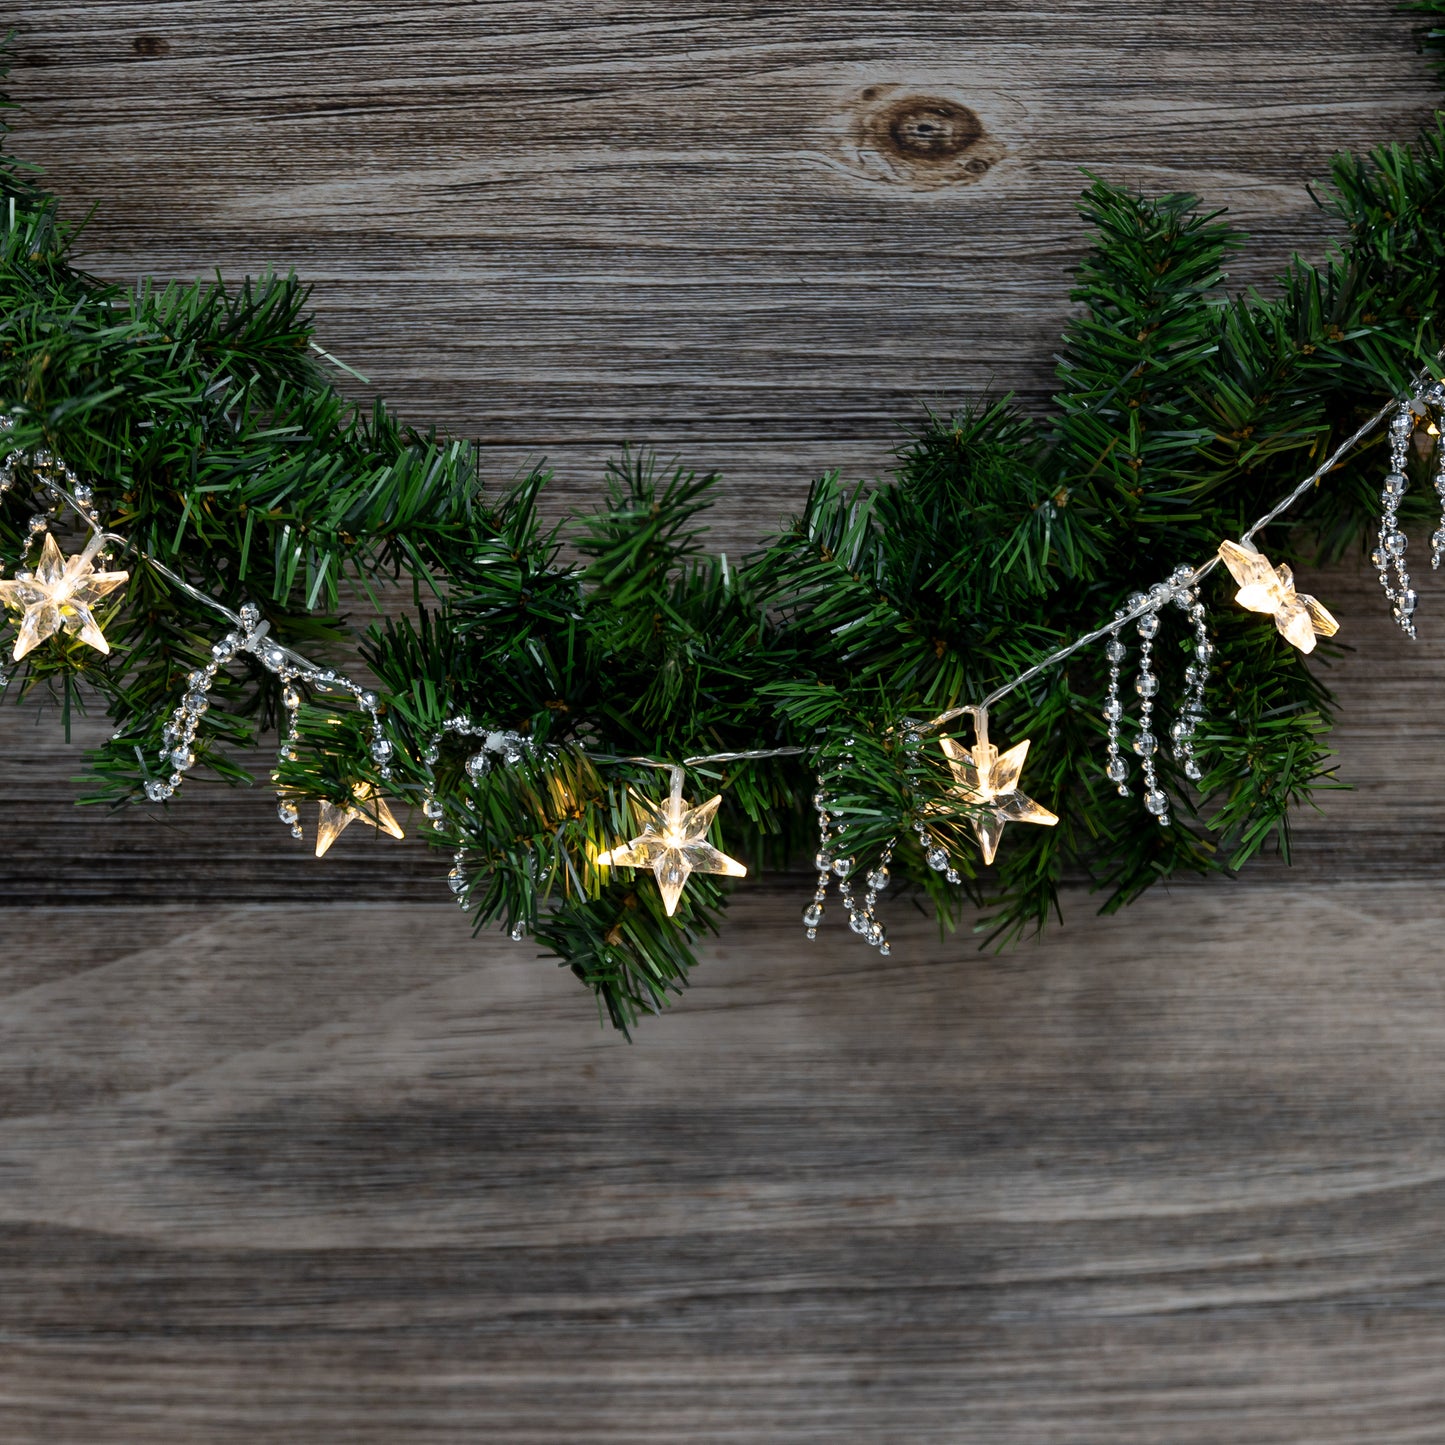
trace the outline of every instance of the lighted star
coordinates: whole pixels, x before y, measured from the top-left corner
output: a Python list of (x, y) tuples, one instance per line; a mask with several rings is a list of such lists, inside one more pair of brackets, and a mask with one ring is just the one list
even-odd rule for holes
[(741, 877), (748, 871), (744, 865), (720, 852), (707, 841), (707, 832), (720, 803), (720, 795), (696, 807), (689, 807), (680, 796), (680, 787), (675, 785), (671, 795), (655, 805), (646, 805), (653, 815), (645, 822), (642, 834), (624, 846), (599, 854), (596, 861), (603, 866), (642, 868), (653, 869), (669, 916), (674, 915), (684, 885), (692, 872)]
[(949, 795), (976, 810), (970, 820), (978, 838), (985, 865), (993, 862), (1005, 823), (1026, 822), (1050, 826), (1057, 824), (1058, 817), (1019, 791), (1017, 785), (1030, 743), (1027, 739), (1002, 754), (991, 743), (976, 743), (972, 749), (963, 748), (952, 737), (940, 740), (957, 785)]
[(345, 829), (354, 821), (363, 821), (397, 839), (403, 838), (404, 834), (384, 799), (376, 794), (369, 784), (363, 783), (354, 786), (351, 803), (338, 805), (321, 800), (315, 855), (321, 858)]
[(1312, 596), (1296, 593), (1291, 570), (1286, 564), (1275, 567), (1252, 545), (1226, 540), (1219, 546), (1219, 555), (1239, 586), (1235, 600), (1246, 609), (1273, 615), (1277, 629), (1289, 642), (1304, 653), (1313, 652), (1317, 636), (1334, 636), (1340, 627), (1330, 613)]
[(107, 539), (96, 535), (81, 554), (65, 559), (52, 535), (47, 531), (39, 562), (33, 574), (22, 574), (11, 580), (0, 580), (0, 602), (23, 615), (12, 655), (17, 661), (62, 628), (104, 654), (111, 650), (91, 610), (95, 604), (127, 581), (129, 572), (96, 572), (92, 561)]

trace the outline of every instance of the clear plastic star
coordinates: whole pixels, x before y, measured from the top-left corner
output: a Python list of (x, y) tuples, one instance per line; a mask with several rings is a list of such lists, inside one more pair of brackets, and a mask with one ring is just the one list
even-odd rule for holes
[(1219, 546), (1219, 555), (1239, 586), (1235, 601), (1247, 609), (1273, 616), (1278, 632), (1303, 653), (1313, 652), (1317, 636), (1333, 636), (1340, 630), (1337, 621), (1313, 596), (1296, 594), (1291, 569), (1285, 565), (1275, 567), (1252, 545), (1226, 540)]
[(970, 818), (986, 865), (993, 862), (1005, 823), (1026, 822), (1050, 826), (1057, 824), (1058, 817), (1019, 791), (1017, 785), (1030, 742), (1026, 739), (1001, 755), (991, 743), (976, 743), (972, 749), (963, 748), (953, 738), (942, 738), (940, 744), (947, 758), (957, 786), (950, 790), (951, 795), (978, 811)]
[(21, 574), (14, 579), (0, 580), (0, 602), (23, 615), (12, 655), (17, 661), (62, 628), (106, 655), (111, 649), (91, 611), (93, 605), (128, 581), (128, 572), (96, 572), (92, 561), (107, 539), (96, 535), (81, 554), (66, 559), (52, 536), (47, 531), (39, 562), (32, 575)]
[(325, 800), (321, 801), (315, 852), (316, 857), (322, 857), (345, 829), (354, 821), (363, 821), (397, 839), (403, 838), (404, 834), (384, 799), (376, 794), (368, 783), (360, 783), (353, 788), (353, 801), (348, 804), (337, 805)]
[(746, 876), (746, 867), (713, 847), (705, 837), (722, 798), (718, 795), (695, 807), (688, 806), (680, 796), (680, 783), (675, 783), (671, 795), (650, 808), (652, 815), (645, 823), (642, 834), (623, 846), (598, 855), (598, 864), (615, 867), (652, 868), (656, 877), (668, 916), (674, 915), (684, 885), (692, 872), (739, 877)]

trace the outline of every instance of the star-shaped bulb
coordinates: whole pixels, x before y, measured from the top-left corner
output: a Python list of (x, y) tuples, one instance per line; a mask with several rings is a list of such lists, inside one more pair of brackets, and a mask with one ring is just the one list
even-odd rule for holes
[(1251, 544), (1226, 540), (1219, 546), (1219, 555), (1239, 586), (1235, 600), (1246, 609), (1273, 616), (1277, 630), (1293, 645), (1304, 653), (1313, 652), (1317, 636), (1331, 637), (1339, 631), (1339, 625), (1330, 613), (1312, 596), (1296, 593), (1291, 569), (1285, 565), (1275, 567)]
[(17, 661), (60, 630), (79, 635), (84, 642), (106, 655), (110, 647), (95, 619), (92, 607), (128, 580), (128, 572), (97, 572), (92, 562), (107, 540), (98, 534), (81, 553), (67, 559), (62, 554), (52, 534), (46, 533), (39, 562), (33, 573), (0, 580), (0, 602), (22, 615), (12, 657)]
[(644, 804), (651, 815), (645, 822), (642, 834), (623, 846), (599, 854), (596, 861), (606, 867), (652, 868), (661, 891), (667, 916), (674, 916), (685, 882), (693, 872), (739, 877), (746, 876), (747, 867), (711, 846), (706, 836), (721, 800), (720, 794), (693, 808), (681, 798), (681, 771), (676, 771), (670, 795), (657, 804)]
[(315, 857), (322, 857), (346, 828), (354, 821), (363, 821), (397, 839), (404, 838), (404, 833), (384, 799), (375, 793), (370, 784), (360, 783), (353, 787), (351, 802), (339, 805), (323, 800), (320, 805)]
[(1030, 741), (1026, 739), (1003, 754), (987, 741), (979, 741), (971, 748), (964, 748), (953, 738), (942, 738), (940, 742), (956, 782), (949, 794), (976, 811), (971, 819), (986, 865), (993, 863), (1005, 823), (1024, 822), (1053, 826), (1059, 821), (1057, 816), (1019, 791), (1017, 786)]

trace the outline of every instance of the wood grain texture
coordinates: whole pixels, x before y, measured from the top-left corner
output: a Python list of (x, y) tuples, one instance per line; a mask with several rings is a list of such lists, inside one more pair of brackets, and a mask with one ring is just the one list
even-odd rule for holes
[[(1335, 151), (1413, 136), (1438, 92), (1412, 47), (1410, 22), (1380, 0), (1203, 0), (1141, 8), (1134, 0), (802, 6), (618, 3), (319, 4), (317, 0), (154, 4), (35, 1), (23, 7), (19, 37), (20, 147), (46, 169), (75, 214), (99, 201), (83, 253), (102, 274), (230, 275), (292, 265), (317, 282), (325, 343), (417, 419), (484, 440), (499, 472), (544, 455), (559, 468), (558, 506), (596, 496), (598, 465), (625, 439), (649, 443), (727, 476), (719, 545), (750, 544), (823, 467), (867, 474), (885, 464), (908, 419), (993, 388), (1042, 401), (1084, 231), (1075, 211), (1084, 169), (1156, 190), (1189, 189), (1230, 210), (1255, 238), (1236, 269), (1239, 282), (1265, 280), (1297, 249), (1319, 251), (1331, 229), (1304, 189)], [(976, 118), (980, 139), (958, 151), (965, 111)]]
[[(887, 961), (832, 929), (805, 946), (787, 880), (747, 885), (686, 999), (628, 1046), (599, 1029), (571, 978), (521, 945), (471, 938), (424, 849), (351, 830), (319, 865), (275, 823), (265, 793), (197, 789), (165, 817), (71, 809), (77, 747), (26, 712), (0, 712), (8, 826), (0, 929), (0, 1441), (5, 1445), (451, 1445), (455, 1442), (966, 1442), (979, 1445), (1412, 1445), (1445, 1435), (1445, 1037), (1438, 894), (1445, 812), (1437, 702), (1445, 675), (1445, 583), (1422, 577), (1421, 641), (1401, 639), (1368, 572), (1354, 563), (1310, 580), (1357, 649), (1335, 666), (1341, 792), (1298, 821), (1295, 869), (1256, 867), (1239, 884), (1179, 885), (1106, 920), (1074, 889), (1062, 931), (999, 959), (895, 907)], [(586, 504), (603, 457), (629, 437), (725, 472), (717, 545), (752, 542), (824, 466), (877, 470), (917, 407), (1010, 388), (1040, 406), (1083, 232), (1073, 210), (1082, 167), (1226, 204), (1254, 235), (1236, 279), (1265, 280), (1294, 247), (1317, 252), (1329, 232), (1303, 189), (1334, 149), (1410, 137), (1436, 97), (1404, 21), (1376, 0), (855, 6), (444, 3), (30, 3), (19, 17), (20, 151), (43, 163), (72, 215), (97, 201), (84, 255), (105, 275), (227, 273), (292, 264), (317, 281), (323, 339), (419, 421), (482, 436), (498, 473), (544, 452), (558, 465), (557, 508)]]
[(1123, 918), (1077, 921), (1046, 944), (1001, 960), (937, 942), (922, 920), (900, 926), (896, 955), (795, 943), (795, 901), (748, 896), (684, 1005), (628, 1047), (580, 1017), (569, 981), (507, 942), (476, 949), (449, 907), (64, 910), (12, 915), (26, 948), (0, 984), (0, 1416), (6, 1441), (570, 1441), (1404, 1442), (1432, 1439), (1441, 1406), (1445, 993), (1433, 886), (1304, 886), (1255, 891), (1246, 907), (1217, 891), (1148, 899)]

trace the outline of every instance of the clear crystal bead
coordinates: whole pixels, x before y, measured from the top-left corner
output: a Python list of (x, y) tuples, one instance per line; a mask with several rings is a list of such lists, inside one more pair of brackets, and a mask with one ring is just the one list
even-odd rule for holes
[(1156, 816), (1164, 814), (1168, 808), (1168, 798), (1162, 791), (1155, 789), (1146, 793), (1145, 800), (1146, 811)]
[(1191, 735), (1193, 729), (1190, 723), (1183, 718), (1178, 718), (1170, 725), (1170, 736), (1176, 742), (1183, 741)]
[(444, 808), (440, 801), (433, 797), (425, 799), (423, 807), (424, 814), (428, 819), (436, 820), (444, 817)]
[(300, 697), (296, 689), (288, 685), (283, 690), (282, 697), (283, 705), (289, 710), (296, 710), (300, 704)]
[(887, 887), (890, 880), (890, 874), (887, 866), (879, 866), (867, 874), (866, 881), (869, 889), (875, 893), (883, 891)]
[(806, 931), (806, 936), (809, 941), (815, 941), (817, 934), (816, 928), (808, 928)]
[(889, 956), (891, 953), (891, 946), (886, 940), (878, 944), (878, 950), (881, 956)]
[(524, 936), (524, 928), (519, 924), (512, 928), (509, 935), (512, 941), (516, 942), (521, 941)]
[(953, 867), (946, 870), (944, 875), (946, 880), (949, 884), (957, 884), (961, 882), (961, 876)]
[(465, 768), (470, 777), (475, 780), (486, 774), (490, 767), (490, 760), (486, 753), (477, 753), (466, 761)]
[(1127, 647), (1118, 638), (1113, 638), (1106, 644), (1105, 653), (1109, 661), (1117, 663), (1122, 661), (1127, 655)]
[(385, 738), (377, 738), (372, 743), (370, 749), (371, 756), (378, 762), (384, 761), (390, 758), (393, 751), (392, 744)]
[(832, 860), (828, 853), (820, 850), (815, 856), (815, 866), (819, 872), (830, 872)]
[(1386, 476), (1382, 491), (1382, 500), (1386, 501), (1397, 500), (1404, 494), (1407, 484), (1407, 479), (1404, 474), (1397, 472), (1391, 472)]
[(362, 709), (370, 712), (376, 710), (379, 701), (375, 692), (368, 690), (363, 690), (358, 697), (358, 704)]
[(189, 712), (198, 716), (205, 713), (209, 707), (209, 700), (204, 692), (195, 691), (185, 694), (183, 701), (183, 707)]
[(1103, 715), (1106, 721), (1113, 722), (1119, 721), (1123, 714), (1122, 703), (1116, 698), (1111, 698), (1106, 701), (1103, 711)]
[(849, 924), (850, 930), (856, 934), (865, 934), (868, 927), (868, 921), (865, 915), (860, 912), (855, 912), (850, 915)]
[(465, 875), (459, 867), (452, 867), (447, 876), (448, 885), (453, 894), (462, 894), (466, 889), (466, 882)]
[(813, 903), (803, 912), (803, 922), (808, 929), (815, 929), (821, 921), (823, 910), (817, 903)]
[(1186, 777), (1193, 781), (1197, 781), (1201, 779), (1202, 775), (1202, 770), (1198, 762), (1191, 758), (1184, 764), (1184, 770)]
[(159, 780), (150, 780), (145, 785), (145, 792), (148, 799), (154, 802), (164, 801), (168, 794), (167, 784)]
[(1148, 671), (1140, 674), (1135, 683), (1136, 691), (1141, 697), (1150, 698), (1156, 695), (1158, 688), (1158, 677)]
[(926, 860), (929, 867), (935, 871), (941, 872), (947, 869), (949, 865), (948, 853), (942, 847), (935, 847), (928, 850)]
[(1157, 748), (1157, 740), (1151, 732), (1145, 731), (1138, 734), (1133, 742), (1133, 749), (1138, 755), (1147, 757), (1153, 755)]
[(839, 857), (832, 862), (832, 873), (841, 878), (847, 878), (855, 865), (852, 857)]
[(869, 924), (866, 936), (868, 942), (876, 947), (883, 943), (884, 931), (881, 924), (875, 921)]
[(259, 622), (261, 616), (260, 609), (254, 604), (249, 602), (242, 605), (239, 610), (239, 616), (242, 623), (248, 630), (254, 629)]
[(1112, 781), (1122, 782), (1128, 777), (1128, 766), (1126, 760), (1121, 756), (1115, 755), (1110, 758), (1106, 766), (1106, 774)]
[(1418, 606), (1418, 595), (1414, 589), (1407, 588), (1399, 601), (1397, 610), (1402, 617), (1411, 617)]
[(1384, 540), (1385, 549), (1393, 556), (1402, 556), (1407, 548), (1407, 538), (1401, 531), (1393, 531), (1386, 536)]
[(173, 767), (181, 771), (188, 770), (195, 763), (195, 754), (187, 749), (178, 748), (169, 753), (169, 760)]
[(297, 808), (291, 803), (286, 801), (280, 801), (277, 806), (277, 814), (280, 821), (284, 824), (290, 825), (296, 822), (298, 818)]

